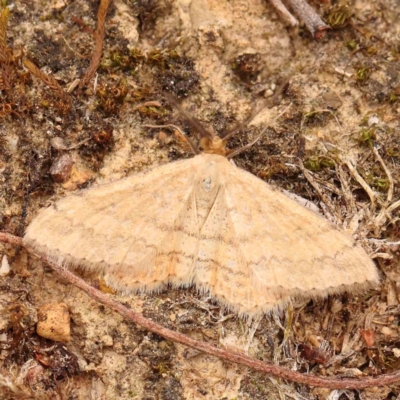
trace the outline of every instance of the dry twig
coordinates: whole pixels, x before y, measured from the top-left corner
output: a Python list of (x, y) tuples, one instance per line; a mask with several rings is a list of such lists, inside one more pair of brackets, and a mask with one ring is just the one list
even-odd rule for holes
[(99, 8), (97, 17), (98, 19), (97, 24), (97, 28), (95, 34), (95, 45), (90, 64), (79, 85), (80, 88), (84, 87), (93, 77), (96, 72), (99, 65), (102, 53), (104, 39), (105, 29), (105, 20), (109, 5), (111, 0), (101, 0)]
[(392, 201), (393, 197), (394, 189), (394, 182), (390, 171), (386, 165), (384, 161), (380, 155), (378, 149), (375, 147), (373, 147), (373, 151), (375, 156), (378, 160), (382, 167), (389, 181), (389, 189), (387, 195), (386, 203), (388, 204)]
[(287, 0), (290, 6), (294, 12), (304, 23), (315, 39), (319, 40), (323, 38), (326, 30), (330, 29), (330, 26), (324, 23), (322, 20), (312, 7), (308, 4), (306, 0)]
[(366, 192), (368, 195), (371, 201), (371, 212), (375, 211), (376, 206), (376, 202), (381, 203), (380, 199), (377, 195), (370, 187), (361, 176), (358, 172), (353, 162), (350, 158), (346, 157), (343, 157), (342, 161), (345, 163), (354, 179), (359, 183)]
[(330, 200), (326, 195), (321, 189), (320, 187), (313, 177), (311, 172), (306, 169), (301, 161), (299, 161), (299, 165), (302, 172), (304, 176), (307, 180), (312, 186), (324, 203), (327, 207), (330, 213), (334, 216), (336, 216), (335, 208)]
[[(312, 7), (308, 4), (306, 0), (287, 0), (289, 6), (293, 11), (296, 16), (303, 22), (316, 40), (322, 39), (325, 35), (326, 30), (330, 29), (330, 26), (324, 23), (322, 20)], [(275, 8), (285, 21), (292, 26), (298, 26), (298, 21), (287, 9), (283, 3), (279, 0), (270, 0), (270, 2)]]
[(345, 175), (344, 171), (341, 165), (335, 162), (336, 173), (339, 180), (340, 180), (342, 191), (342, 193), (345, 199), (347, 207), (347, 215), (351, 215), (353, 218), (357, 211), (357, 210), (354, 198), (351, 192), (350, 186), (346, 176)]
[[(383, 386), (400, 381), (400, 371), (393, 373), (380, 375), (375, 377), (365, 377), (360, 379), (354, 378), (330, 378), (314, 376), (293, 371), (276, 365), (266, 364), (240, 353), (215, 347), (205, 342), (193, 339), (181, 333), (170, 330), (144, 317), (112, 299), (107, 295), (96, 289), (88, 284), (80, 278), (53, 261), (49, 257), (41, 256), (37, 256), (71, 284), (79, 288), (92, 298), (123, 316), (125, 319), (135, 323), (146, 329), (174, 342), (176, 342), (230, 362), (236, 363), (267, 374), (280, 378), (311, 386), (338, 389), (360, 389), (377, 386)], [(19, 246), (23, 245), (21, 238), (0, 231), (0, 242), (8, 243)], [(34, 254), (34, 252), (29, 249), (27, 250)]]
[(386, 202), (382, 204), (382, 208), (379, 214), (375, 219), (374, 223), (375, 227), (377, 233), (380, 228), (385, 224), (388, 219), (390, 219), (390, 214), (396, 209), (400, 206), (400, 200), (392, 204), (390, 204), (393, 198), (394, 190), (394, 183), (391, 172), (380, 155), (377, 149), (374, 146), (373, 151), (375, 156), (378, 160), (382, 167), (387, 177), (389, 182), (389, 187)]
[(283, 3), (279, 0), (270, 0), (270, 4), (272, 4), (285, 22), (286, 22), (291, 26), (297, 26), (299, 25), (299, 21), (289, 12)]

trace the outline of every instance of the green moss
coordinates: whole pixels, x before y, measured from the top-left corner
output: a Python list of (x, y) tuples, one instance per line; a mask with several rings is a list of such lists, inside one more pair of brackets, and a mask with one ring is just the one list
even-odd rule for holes
[(373, 144), (376, 139), (376, 127), (373, 127), (369, 128), (363, 128), (359, 131), (357, 139), (359, 143), (368, 147), (372, 148)]
[(304, 161), (304, 167), (309, 170), (315, 172), (320, 171), (325, 168), (332, 168), (336, 165), (335, 164), (333, 160), (327, 157), (315, 155), (308, 158)]
[(377, 48), (374, 46), (369, 46), (366, 51), (367, 55), (371, 57), (375, 55), (377, 52)]
[(328, 14), (327, 19), (328, 24), (334, 29), (340, 29), (348, 25), (351, 17), (353, 13), (352, 9), (347, 5), (340, 5), (333, 7)]
[(391, 92), (388, 97), (388, 102), (392, 104), (397, 102), (398, 101), (398, 97), (396, 93), (395, 92)]
[(150, 106), (150, 107), (143, 106), (138, 109), (138, 112), (143, 116), (151, 117), (150, 116), (156, 117), (165, 116), (169, 114), (169, 112), (165, 109), (162, 107), (154, 107)]
[(357, 48), (358, 44), (356, 40), (354, 39), (352, 39), (346, 42), (346, 46), (349, 50), (353, 51)]
[(164, 374), (168, 374), (170, 370), (170, 369), (166, 363), (162, 362), (160, 362), (160, 363), (156, 365), (154, 369), (161, 375)]
[(388, 179), (387, 178), (383, 178), (377, 175), (380, 172), (373, 171), (369, 172), (365, 175), (365, 181), (371, 186), (377, 190), (381, 192), (386, 192), (389, 188), (390, 184)]
[(362, 82), (366, 81), (369, 77), (371, 73), (371, 69), (369, 67), (360, 65), (356, 67), (356, 80), (360, 82)]
[(399, 157), (400, 155), (399, 149), (395, 147), (389, 147), (386, 151), (386, 155), (389, 157)]
[(133, 48), (129, 50), (129, 54), (133, 61), (138, 62), (142, 61), (146, 58), (145, 57), (141, 50), (137, 48)]

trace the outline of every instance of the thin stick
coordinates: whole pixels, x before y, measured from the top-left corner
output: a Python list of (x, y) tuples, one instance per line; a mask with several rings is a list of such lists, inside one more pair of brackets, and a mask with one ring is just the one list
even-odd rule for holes
[[(118, 313), (126, 319), (139, 325), (148, 330), (174, 342), (179, 343), (227, 361), (242, 365), (261, 372), (280, 378), (311, 386), (338, 389), (363, 389), (369, 387), (384, 386), (400, 381), (400, 371), (393, 373), (380, 375), (375, 377), (365, 377), (360, 379), (354, 378), (326, 378), (299, 373), (276, 365), (266, 364), (258, 360), (253, 359), (243, 354), (219, 348), (202, 341), (195, 340), (181, 333), (170, 330), (144, 317), (110, 298), (105, 294), (91, 286), (83, 280), (45, 256), (35, 255), (39, 258), (70, 283), (84, 291), (87, 295)], [(9, 243), (15, 245), (23, 245), (23, 239), (0, 231), (0, 242)], [(27, 248), (30, 253), (35, 254), (31, 249)]]
[(304, 0), (287, 0), (290, 6), (299, 19), (304, 23), (315, 39), (319, 40), (323, 38), (326, 30), (330, 29), (330, 26), (324, 23), (322, 20), (312, 7)]
[(97, 28), (95, 34), (95, 44), (90, 64), (78, 87), (80, 88), (84, 87), (93, 77), (96, 72), (101, 59), (104, 39), (105, 29), (105, 21), (108, 8), (111, 0), (101, 0), (100, 5), (98, 11), (98, 15)]
[(291, 26), (297, 26), (299, 25), (299, 21), (289, 12), (283, 3), (279, 0), (270, 0), (270, 3), (276, 10), (279, 13), (283, 20)]
[(307, 180), (310, 183), (329, 210), (330, 213), (334, 216), (336, 215), (335, 210), (335, 209), (332, 203), (326, 195), (321, 189), (319, 185), (315, 182), (315, 180), (312, 175), (304, 166), (301, 160), (300, 159), (299, 164), (300, 168), (304, 176)]
[(396, 246), (400, 245), (400, 241), (394, 242), (388, 242), (387, 239), (379, 239), (373, 238), (369, 238), (366, 240), (376, 245), (383, 245), (392, 246)]
[(347, 211), (347, 214), (352, 216), (353, 218), (357, 211), (355, 201), (350, 188), (349, 183), (346, 178), (342, 165), (335, 163), (336, 172), (341, 184), (342, 192), (348, 207), (350, 207), (350, 211), (351, 212)]
[(363, 188), (367, 193), (371, 201), (371, 211), (374, 211), (376, 207), (376, 203), (377, 201), (380, 203), (379, 199), (375, 193), (365, 181), (358, 172), (353, 164), (353, 162), (348, 158), (346, 156), (343, 160), (346, 165), (348, 168), (351, 174)]
[(397, 200), (397, 201), (393, 203), (389, 206), (386, 208), (384, 208), (376, 218), (374, 222), (377, 227), (381, 227), (382, 225), (386, 223), (387, 219), (390, 219), (390, 214), (396, 210), (398, 208), (400, 208), (400, 200)]
[(378, 228), (382, 226), (390, 217), (390, 213), (389, 208), (391, 207), (389, 205), (393, 198), (394, 188), (394, 182), (390, 171), (381, 157), (377, 148), (373, 146), (373, 151), (375, 156), (378, 160), (384, 170), (385, 174), (386, 174), (389, 181), (389, 187), (386, 202), (379, 214), (375, 220), (375, 224)]
[(395, 202), (390, 205), (386, 210), (387, 213), (390, 213), (394, 211), (398, 208), (400, 208), (400, 200), (399, 200)]
[(386, 174), (389, 181), (389, 190), (388, 190), (386, 203), (388, 204), (392, 201), (393, 197), (394, 189), (394, 184), (391, 172), (390, 171), (383, 160), (379, 153), (377, 148), (373, 146), (373, 151), (375, 156), (378, 160), (384, 170), (385, 174)]

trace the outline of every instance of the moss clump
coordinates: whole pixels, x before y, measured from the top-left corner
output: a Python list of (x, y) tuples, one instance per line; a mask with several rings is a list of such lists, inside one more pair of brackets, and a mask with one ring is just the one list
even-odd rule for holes
[(331, 9), (328, 14), (326, 19), (328, 24), (334, 29), (339, 29), (343, 28), (348, 25), (353, 14), (353, 10), (347, 5), (341, 5), (339, 4)]
[(309, 170), (315, 172), (321, 171), (322, 169), (329, 168), (333, 168), (335, 165), (334, 161), (330, 158), (323, 156), (322, 156), (315, 155), (308, 158), (304, 161), (304, 167)]
[(371, 69), (368, 67), (364, 65), (360, 65), (356, 66), (356, 74), (355, 76), (357, 81), (360, 82), (365, 82), (369, 77), (371, 73)]
[(359, 131), (357, 139), (358, 142), (362, 145), (372, 148), (375, 140), (376, 140), (376, 127), (373, 127), (369, 128), (363, 128)]

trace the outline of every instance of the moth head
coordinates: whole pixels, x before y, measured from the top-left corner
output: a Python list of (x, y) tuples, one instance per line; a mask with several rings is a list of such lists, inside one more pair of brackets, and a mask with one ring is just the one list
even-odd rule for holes
[(225, 156), (226, 154), (226, 146), (227, 140), (223, 139), (216, 135), (215, 135), (211, 137), (208, 137), (210, 136), (202, 137), (200, 141), (200, 145), (203, 150), (205, 153), (214, 154)]
[[(174, 106), (187, 122), (197, 133), (200, 138), (200, 146), (203, 150), (204, 153), (220, 155), (231, 158), (252, 146), (257, 142), (266, 131), (265, 128), (254, 140), (238, 149), (231, 151), (226, 150), (226, 142), (239, 131), (241, 127), (250, 123), (264, 108), (255, 112), (246, 120), (238, 124), (232, 129), (224, 133), (221, 137), (206, 129), (204, 127), (197, 119), (193, 117), (181, 107), (175, 99), (167, 94), (163, 94), (169, 103)], [(152, 128), (163, 128), (168, 127), (173, 129), (179, 131), (181, 137), (185, 139), (193, 153), (197, 156), (200, 152), (195, 142), (189, 137), (178, 127), (172, 124), (166, 125), (144, 125), (145, 127)], [(274, 119), (278, 118), (290, 108), (291, 103), (287, 108)]]

